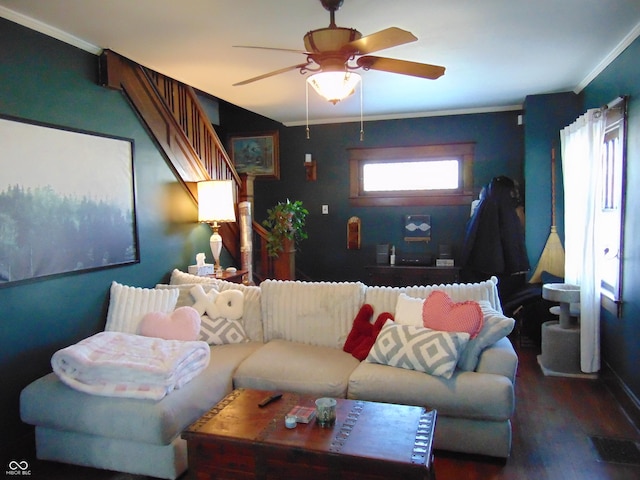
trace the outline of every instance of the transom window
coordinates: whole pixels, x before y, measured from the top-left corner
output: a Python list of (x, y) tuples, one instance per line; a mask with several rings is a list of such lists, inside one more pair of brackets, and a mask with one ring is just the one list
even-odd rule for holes
[(349, 150), (350, 170), (350, 196), (351, 204), (356, 206), (395, 205), (450, 205), (470, 203), (472, 199), (472, 172), (474, 143), (404, 147), (370, 148), (355, 148)]
[(363, 165), (363, 190), (367, 192), (429, 190), (447, 189), (451, 190), (459, 188), (459, 160), (455, 159), (448, 160), (383, 162), (379, 163), (367, 163)]

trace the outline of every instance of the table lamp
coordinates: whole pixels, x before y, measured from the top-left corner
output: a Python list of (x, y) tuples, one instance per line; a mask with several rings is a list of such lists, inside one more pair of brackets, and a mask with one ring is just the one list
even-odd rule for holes
[(222, 247), (222, 238), (219, 232), (219, 224), (226, 222), (236, 222), (233, 194), (233, 185), (231, 180), (211, 180), (209, 181), (202, 181), (197, 183), (198, 197), (198, 213), (199, 221), (207, 223), (211, 226), (213, 232), (210, 238), (210, 245), (215, 263), (214, 271), (217, 277), (222, 270), (220, 263), (220, 255)]

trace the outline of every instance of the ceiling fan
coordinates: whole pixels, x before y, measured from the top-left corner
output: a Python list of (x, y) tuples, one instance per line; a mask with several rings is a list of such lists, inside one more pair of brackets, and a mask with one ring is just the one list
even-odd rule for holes
[(309, 31), (304, 37), (305, 51), (299, 50), (253, 46), (238, 46), (244, 48), (253, 48), (301, 53), (307, 57), (305, 62), (280, 69), (251, 78), (234, 84), (234, 86), (244, 85), (299, 68), (301, 74), (335, 72), (342, 77), (345, 93), (342, 98), (334, 97), (330, 98), (319, 90), (318, 84), (312, 80), (315, 74), (308, 78), (309, 83), (322, 95), (334, 104), (351, 93), (360, 79), (357, 74), (352, 77), (349, 73), (360, 68), (364, 70), (376, 70), (431, 79), (437, 79), (445, 73), (445, 67), (370, 55), (378, 51), (416, 41), (417, 37), (405, 30), (395, 27), (388, 28), (364, 37), (357, 29), (338, 27), (335, 22), (335, 13), (342, 5), (344, 0), (320, 0), (324, 8), (330, 12), (330, 23), (329, 27)]

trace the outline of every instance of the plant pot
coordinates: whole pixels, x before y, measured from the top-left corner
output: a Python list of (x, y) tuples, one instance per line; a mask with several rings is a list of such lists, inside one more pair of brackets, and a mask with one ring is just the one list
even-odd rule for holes
[(278, 280), (295, 280), (295, 256), (296, 252), (295, 243), (293, 240), (285, 239), (283, 243), (283, 250), (273, 260), (274, 277)]

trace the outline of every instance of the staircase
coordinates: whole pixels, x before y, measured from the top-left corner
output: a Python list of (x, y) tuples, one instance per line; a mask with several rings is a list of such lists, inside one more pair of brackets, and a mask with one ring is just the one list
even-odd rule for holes
[[(193, 199), (197, 203), (195, 184), (199, 181), (214, 179), (233, 180), (235, 204), (244, 200), (252, 202), (253, 176), (239, 176), (201, 105), (192, 87), (148, 69), (110, 50), (105, 50), (100, 57), (99, 81), (102, 86), (122, 91), (137, 112), (167, 158), (177, 177), (189, 192)], [(266, 278), (273, 278), (273, 262), (266, 254), (266, 230), (260, 225), (253, 221), (254, 264), (252, 269), (254, 278), (249, 281), (258, 283)], [(220, 227), (225, 248), (238, 264), (241, 258), (240, 245), (240, 231), (237, 223), (225, 223)], [(241, 267), (246, 270), (247, 265)]]

